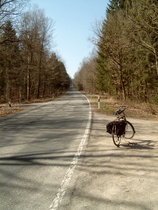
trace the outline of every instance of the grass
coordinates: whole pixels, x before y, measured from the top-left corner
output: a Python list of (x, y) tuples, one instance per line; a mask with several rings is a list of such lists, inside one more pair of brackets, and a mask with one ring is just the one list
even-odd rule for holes
[(27, 108), (21, 107), (18, 105), (11, 106), (13, 107), (11, 108), (7, 105), (9, 104), (1, 104), (0, 107), (0, 117), (4, 117), (9, 115), (12, 114), (25, 110)]
[(100, 103), (100, 109), (98, 109), (98, 95), (96, 95), (86, 94), (90, 101), (92, 106), (92, 108), (94, 111), (102, 113), (102, 114), (113, 115), (113, 114), (116, 110), (121, 108), (123, 106), (127, 106), (128, 108), (126, 111), (127, 116), (130, 117), (142, 119), (151, 120), (158, 120), (158, 105), (155, 105), (147, 103), (143, 103), (131, 101), (125, 100), (127, 101), (121, 101), (105, 95), (101, 96)]

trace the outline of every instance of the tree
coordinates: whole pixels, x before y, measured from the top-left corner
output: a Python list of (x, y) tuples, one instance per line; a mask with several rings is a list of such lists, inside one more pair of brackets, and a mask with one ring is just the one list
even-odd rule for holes
[(157, 63), (158, 65), (157, 57), (157, 43), (158, 32), (157, 34), (158, 22), (158, 2), (154, 0), (148, 0), (130, 1), (126, 0), (122, 1), (116, 0), (111, 0), (107, 12), (107, 16), (103, 23), (102, 28), (98, 34), (99, 40), (97, 44), (98, 48), (97, 69), (97, 79), (99, 86), (98, 85), (99, 90), (111, 92), (112, 94), (116, 93), (117, 95), (126, 99), (127, 97), (131, 99), (135, 98), (148, 101), (151, 96), (154, 96), (158, 89), (157, 76)]
[(131, 8), (133, 0), (112, 0), (108, 1), (110, 2), (108, 5), (107, 11), (108, 15), (110, 13), (115, 13), (117, 10), (124, 9), (128, 10), (126, 9)]
[(45, 63), (46, 61), (45, 57), (45, 53), (47, 50), (50, 36), (51, 28), (51, 24), (48, 20), (44, 15), (43, 11), (38, 9), (28, 12), (24, 13), (22, 19), (20, 35), (20, 38), (22, 42), (23, 59), (25, 64), (24, 69), (25, 67), (25, 71), (26, 91), (26, 96), (27, 100), (30, 100), (31, 96), (39, 98), (42, 81)]
[(133, 8), (131, 12), (131, 16), (130, 18), (134, 24), (135, 26), (135, 32), (134, 41), (139, 45), (148, 50), (155, 58), (155, 63), (157, 74), (158, 76), (158, 2), (154, 0), (149, 0), (145, 1), (137, 2)]
[[(5, 23), (8, 19), (12, 20), (12, 23), (15, 16), (16, 18), (18, 14), (19, 15), (22, 10), (26, 5), (29, 2), (26, 0), (0, 0), (0, 29), (1, 31)], [(3, 40), (2, 41), (3, 43)]]
[(96, 92), (97, 89), (96, 84), (96, 57), (92, 57), (88, 59), (84, 59), (83, 62), (82, 62), (78, 72), (75, 74), (74, 81), (73, 81), (75, 86), (80, 90), (83, 90), (89, 93), (93, 93)]
[(70, 80), (70, 79), (66, 71), (65, 65), (64, 64), (58, 57), (55, 53), (52, 53), (50, 59), (49, 57), (48, 63), (47, 76), (45, 80), (45, 89), (48, 89), (50, 94), (56, 95), (60, 92), (68, 88), (69, 88)]
[[(105, 54), (101, 52), (101, 49), (100, 50), (98, 53), (98, 56), (96, 60), (96, 79), (97, 89), (102, 92), (108, 92), (112, 94), (113, 90), (113, 88), (111, 84), (111, 75), (109, 71), (109, 69), (107, 65), (107, 59), (106, 55), (103, 55)], [(101, 48), (101, 46), (99, 43), (100, 47)]]
[(141, 93), (140, 94), (141, 99), (143, 96), (143, 100), (149, 101), (151, 97), (154, 98), (156, 94), (154, 93), (158, 91), (158, 85), (157, 81), (158, 77), (158, 39), (157, 41), (158, 33), (158, 2), (154, 0), (149, 0), (145, 1), (141, 0), (143, 1), (135, 2), (135, 3), (129, 14), (130, 25), (135, 29), (131, 29), (131, 34), (130, 38), (132, 42), (136, 45), (135, 53), (137, 56), (137, 61), (139, 57), (139, 61), (140, 65), (137, 71), (137, 75), (140, 75), (139, 78), (137, 76), (137, 84), (139, 80), (139, 89), (140, 90), (136, 92)]
[[(68, 75), (64, 63), (56, 55), (50, 51), (50, 45), (49, 45), (52, 33), (52, 21), (46, 18), (42, 10), (36, 9), (24, 13), (21, 20), (21, 24), (19, 26), (19, 30), (17, 33), (12, 24), (10, 20), (6, 22), (1, 29), (0, 38), (1, 42), (0, 47), (0, 84), (1, 98), (5, 101), (18, 99), (19, 101), (24, 100), (28, 100), (36, 98), (43, 97), (62, 91), (68, 88), (70, 83), (70, 79)], [(9, 4), (9, 1), (4, 2)]]
[[(100, 40), (98, 43), (99, 52), (98, 53), (98, 79), (100, 80), (102, 76), (104, 79), (105, 85), (102, 85), (102, 88), (104, 88), (104, 91), (108, 89), (110, 89), (113, 93), (112, 87), (115, 87), (115, 91), (117, 95), (124, 98), (124, 100), (127, 96), (127, 92), (126, 89), (129, 83), (128, 79), (129, 72), (127, 58), (130, 53), (130, 47), (129, 49), (130, 44), (126, 36), (125, 26), (126, 24), (126, 20), (124, 20), (124, 16), (121, 14), (122, 13), (118, 11), (114, 14), (109, 14), (108, 19), (102, 24), (104, 24), (102, 29), (100, 33)], [(112, 82), (112, 86), (110, 84), (109, 82)], [(106, 85), (107, 88), (103, 87)]]
[(13, 29), (13, 27), (10, 21), (7, 21), (4, 27), (3, 28), (2, 39), (6, 41), (2, 43), (0, 47), (1, 55), (1, 66), (2, 76), (1, 78), (3, 82), (2, 83), (3, 88), (2, 92), (4, 89), (5, 98), (7, 101), (12, 98), (14, 93), (13, 91), (15, 87), (16, 83), (17, 75), (18, 77), (20, 63), (19, 60), (20, 53), (19, 48), (18, 38), (17, 38), (15, 29)]

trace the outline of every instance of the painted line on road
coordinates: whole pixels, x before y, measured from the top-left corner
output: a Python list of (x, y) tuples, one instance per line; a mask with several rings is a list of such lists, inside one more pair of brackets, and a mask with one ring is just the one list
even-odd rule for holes
[(89, 104), (90, 109), (89, 112), (89, 117), (85, 132), (78, 148), (76, 154), (75, 154), (73, 159), (68, 170), (67, 170), (66, 174), (63, 179), (61, 183), (60, 187), (55, 198), (49, 208), (51, 210), (57, 210), (62, 201), (63, 198), (67, 190), (71, 179), (78, 162), (79, 158), (81, 155), (82, 151), (86, 144), (89, 136), (91, 124), (92, 118), (91, 106), (88, 98), (86, 97)]

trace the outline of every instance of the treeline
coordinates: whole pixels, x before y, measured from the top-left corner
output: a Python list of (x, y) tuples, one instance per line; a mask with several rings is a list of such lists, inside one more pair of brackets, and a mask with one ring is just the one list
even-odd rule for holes
[(65, 65), (59, 57), (55, 53), (50, 50), (50, 45), (52, 33), (52, 24), (50, 20), (46, 18), (42, 10), (37, 8), (21, 14), (21, 16), (18, 20), (20, 22), (15, 21), (14, 17), (18, 15), (20, 8), (21, 3), (26, 3), (26, 1), (5, 0), (0, 2), (0, 11), (1, 9), (0, 18), (1, 21), (0, 26), (0, 102), (17, 101), (21, 102), (23, 100), (37, 99), (37, 98), (49, 96), (54, 96), (69, 87), (70, 79), (66, 71)]
[[(121, 99), (126, 99), (146, 101), (158, 103), (158, 0), (111, 0), (106, 11), (106, 17), (103, 21), (102, 25), (100, 29), (96, 28), (95, 32), (97, 35), (97, 54), (95, 57), (91, 58), (84, 63), (76, 74), (74, 80), (75, 85), (80, 89), (88, 90), (90, 92), (99, 91), (103, 93), (108, 93)], [(93, 85), (91, 90), (89, 85), (91, 82)], [(90, 66), (93, 60), (93, 67)]]

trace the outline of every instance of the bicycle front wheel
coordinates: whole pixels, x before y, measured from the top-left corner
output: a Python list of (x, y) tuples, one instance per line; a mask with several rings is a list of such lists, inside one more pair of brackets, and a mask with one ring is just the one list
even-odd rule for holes
[(127, 139), (131, 139), (134, 135), (135, 134), (135, 130), (132, 124), (128, 121), (126, 121), (127, 125), (126, 123), (125, 129), (125, 133), (124, 137)]
[(121, 136), (117, 135), (116, 125), (113, 125), (112, 130), (112, 136), (113, 142), (118, 148), (120, 146), (121, 138)]

